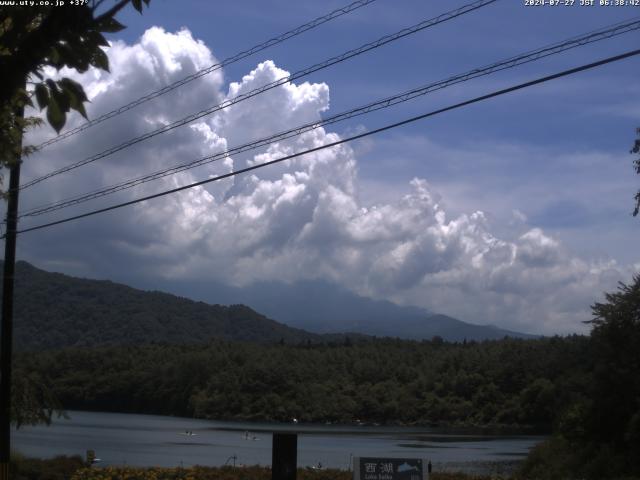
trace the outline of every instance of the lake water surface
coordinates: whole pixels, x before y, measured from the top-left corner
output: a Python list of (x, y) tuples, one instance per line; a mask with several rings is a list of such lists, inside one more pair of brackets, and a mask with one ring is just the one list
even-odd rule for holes
[(435, 468), (442, 470), (457, 469), (479, 473), (499, 473), (524, 457), (532, 446), (545, 438), (538, 436), (509, 436), (445, 434), (429, 428), (314, 425), (299, 424), (293, 425), (213, 421), (161, 416), (127, 414), (69, 411), (67, 419), (56, 419), (51, 426), (24, 427), (12, 432), (14, 450), (29, 456), (46, 458), (58, 455), (85, 455), (87, 449), (93, 449), (103, 465), (172, 466), (209, 465), (213, 466), (234, 463), (248, 465), (271, 465), (272, 431), (296, 431), (298, 435), (298, 463), (301, 467), (315, 465), (320, 462), (327, 467), (349, 469), (351, 456), (380, 456), (421, 458), (432, 461)]

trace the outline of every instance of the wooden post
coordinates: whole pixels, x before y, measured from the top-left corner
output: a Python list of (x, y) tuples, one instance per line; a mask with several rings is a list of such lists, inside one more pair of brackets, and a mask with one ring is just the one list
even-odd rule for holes
[(297, 472), (297, 434), (293, 433), (273, 433), (272, 456), (272, 480), (295, 480)]
[[(17, 158), (10, 168), (10, 175), (6, 221), (5, 248), (2, 300), (2, 316), (0, 330), (0, 480), (9, 480), (9, 467), (11, 444), (10, 445), (11, 405), (12, 342), (13, 330), (13, 302), (17, 221), (20, 169), (21, 159)], [(16, 114), (22, 117), (24, 111), (22, 107)]]

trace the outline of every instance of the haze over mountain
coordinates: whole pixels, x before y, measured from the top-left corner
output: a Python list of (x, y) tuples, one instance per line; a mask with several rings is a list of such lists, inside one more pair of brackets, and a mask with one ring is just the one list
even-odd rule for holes
[(324, 282), (303, 282), (293, 285), (281, 283), (257, 284), (244, 288), (238, 288), (206, 283), (173, 285), (172, 291), (207, 303), (156, 291), (144, 291), (110, 281), (82, 279), (38, 269), (26, 262), (18, 262), (16, 268), (15, 323), (15, 340), (17, 349), (56, 348), (69, 346), (132, 345), (154, 343), (201, 343), (213, 338), (245, 341), (298, 343), (305, 342), (342, 341), (346, 335), (360, 334), (397, 337), (409, 339), (430, 339), (436, 335), (451, 341), (495, 339), (506, 336), (521, 337), (525, 335), (488, 326), (472, 325), (453, 318), (413, 307), (402, 307), (386, 301), (376, 301), (361, 297)]
[(391, 302), (374, 300), (357, 295), (324, 281), (304, 281), (291, 284), (276, 282), (260, 282), (241, 288), (217, 284), (198, 283), (172, 284), (171, 290), (188, 297), (211, 303), (232, 304), (246, 304), (266, 315), (290, 326), (316, 333), (356, 332), (369, 335), (398, 337), (405, 339), (430, 339), (437, 335), (448, 341), (499, 339), (505, 336), (521, 338), (534, 338), (535, 336), (503, 329), (490, 325), (474, 325), (443, 314), (434, 313), (418, 307), (400, 306)]

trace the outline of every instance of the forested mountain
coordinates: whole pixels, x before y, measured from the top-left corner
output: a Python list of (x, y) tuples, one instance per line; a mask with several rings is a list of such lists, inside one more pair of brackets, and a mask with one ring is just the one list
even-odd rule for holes
[[(246, 341), (299, 343), (304, 342), (341, 342), (348, 335), (351, 339), (364, 338), (363, 334), (414, 339), (430, 339), (435, 336), (451, 341), (497, 339), (507, 336), (520, 337), (526, 336), (489, 326), (472, 325), (444, 315), (432, 314), (416, 307), (401, 307), (389, 302), (366, 299), (321, 282), (303, 282), (299, 285), (287, 287), (279, 284), (243, 290), (254, 294), (244, 297), (231, 287), (203, 285), (211, 291), (211, 296), (225, 298), (253, 298), (272, 318), (274, 313), (282, 314), (287, 325), (271, 319), (242, 304), (227, 306), (209, 304), (157, 291), (143, 291), (109, 281), (83, 279), (41, 270), (23, 261), (16, 263), (15, 320), (15, 344), (17, 349), (59, 348), (68, 346), (133, 345), (156, 343), (201, 343), (213, 338)], [(184, 284), (195, 295), (202, 294), (202, 286)]]
[(214, 338), (232, 340), (267, 342), (284, 341), (290, 343), (321, 341), (321, 336), (290, 327), (269, 319), (244, 305), (221, 306), (202, 303), (160, 292), (146, 292), (108, 281), (87, 280), (43, 271), (23, 261), (17, 263), (14, 308), (15, 325), (14, 336), (16, 348), (31, 350), (77, 346), (116, 345), (136, 345), (154, 343), (202, 343)]

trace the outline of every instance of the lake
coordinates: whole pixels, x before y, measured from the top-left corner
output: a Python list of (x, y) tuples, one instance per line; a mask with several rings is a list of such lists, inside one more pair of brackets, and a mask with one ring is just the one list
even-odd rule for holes
[(248, 465), (271, 465), (271, 432), (276, 431), (296, 431), (298, 435), (298, 466), (305, 467), (321, 462), (323, 466), (344, 469), (349, 469), (351, 456), (379, 456), (423, 458), (432, 462), (436, 470), (460, 470), (477, 473), (500, 473), (508, 471), (528, 453), (529, 449), (545, 438), (540, 436), (521, 435), (470, 435), (452, 434), (429, 428), (355, 426), (226, 422), (162, 416), (74, 411), (68, 411), (68, 419), (55, 419), (51, 426), (23, 427), (12, 432), (13, 449), (28, 456), (47, 458), (57, 455), (85, 455), (87, 449), (93, 449), (103, 465), (174, 466), (241, 464)]

